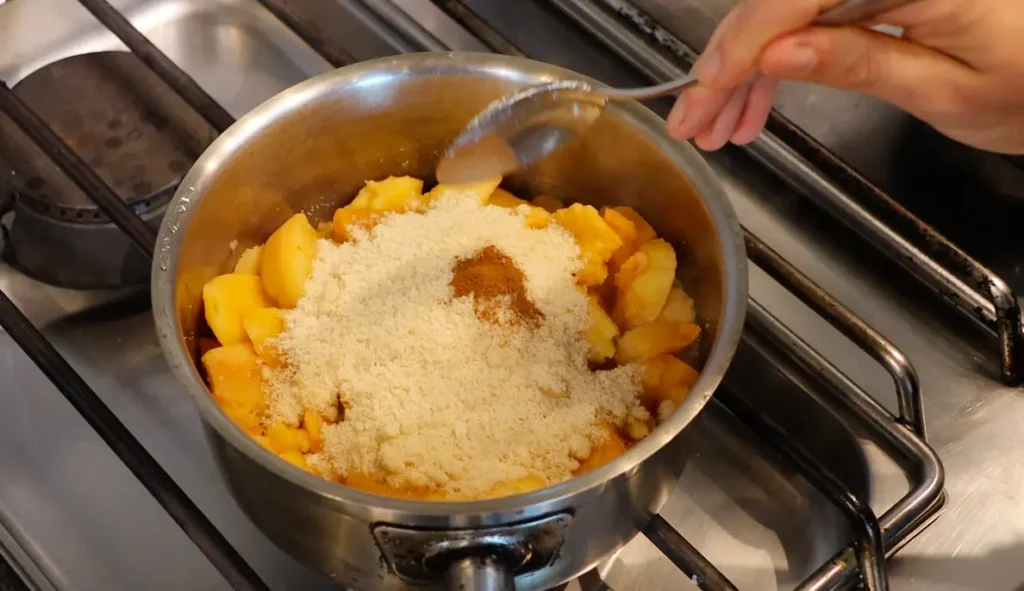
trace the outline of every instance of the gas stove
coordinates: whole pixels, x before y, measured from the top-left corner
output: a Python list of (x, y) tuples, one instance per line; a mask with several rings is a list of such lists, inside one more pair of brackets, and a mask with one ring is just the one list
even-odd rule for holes
[[(4, 229), (0, 284), (0, 366), (6, 381), (0, 406), (0, 554), (29, 589), (218, 589), (243, 588), (250, 573), (272, 589), (338, 589), (282, 553), (247, 520), (220, 480), (197, 416), (161, 357), (145, 293), (147, 245), (178, 180), (217, 132), (275, 93), (318, 73), (360, 60), (411, 51), (498, 51), (556, 63), (614, 85), (638, 86), (682, 73), (728, 4), (713, 0), (225, 0), (7, 0), (0, 8), (0, 125), (0, 187)], [(716, 401), (684, 433), (694, 451), (674, 495), (638, 538), (566, 589), (834, 589), (861, 581), (870, 589), (1018, 589), (1024, 575), (1021, 464), (1013, 462), (1024, 406), (1016, 389), (1021, 340), (1019, 307), (1007, 283), (901, 206), (906, 190), (885, 168), (891, 156), (918, 153), (898, 131), (914, 124), (906, 116), (859, 96), (794, 86), (786, 89), (767, 134), (750, 147), (707, 155), (742, 218), (751, 262), (751, 312), (743, 343)]]

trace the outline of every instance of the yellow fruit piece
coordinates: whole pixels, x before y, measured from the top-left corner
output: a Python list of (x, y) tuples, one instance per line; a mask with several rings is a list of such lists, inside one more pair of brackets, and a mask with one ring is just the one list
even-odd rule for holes
[(324, 419), (316, 412), (307, 409), (303, 414), (302, 427), (305, 432), (309, 435), (310, 443), (312, 452), (319, 452), (322, 448), (322, 431), (324, 423)]
[(633, 208), (626, 206), (617, 206), (609, 208), (631, 221), (634, 225), (636, 233), (636, 246), (639, 247), (657, 238), (657, 233), (649, 223), (637, 212)]
[(480, 203), (487, 203), (490, 196), (497, 190), (502, 179), (501, 176), (472, 183), (458, 184), (439, 184), (436, 186), (423, 197), (423, 202), (428, 206), (439, 198), (445, 195), (452, 194), (464, 196), (472, 196), (479, 200)]
[(435, 489), (414, 487), (402, 488), (394, 487), (379, 479), (364, 473), (351, 472), (345, 477), (343, 482), (346, 486), (366, 492), (379, 495), (401, 498), (418, 499), (443, 500), (444, 495)]
[(544, 209), (537, 207), (532, 207), (525, 217), (525, 224), (528, 228), (537, 229), (542, 229), (547, 227), (552, 222), (552, 215)]
[(253, 309), (243, 316), (242, 322), (244, 329), (256, 352), (264, 361), (276, 361), (278, 356), (272, 347), (265, 345), (265, 341), (274, 338), (284, 331), (285, 325), (279, 309), (270, 307)]
[(564, 207), (564, 203), (557, 198), (546, 195), (538, 195), (530, 202), (534, 205), (544, 209), (550, 213), (554, 213)]
[(642, 400), (653, 407), (666, 400), (670, 400), (677, 403), (683, 400), (691, 387), (698, 381), (699, 374), (696, 370), (681, 360), (671, 355), (658, 355), (643, 361), (643, 371), (642, 375), (643, 393)]
[(262, 245), (256, 245), (245, 250), (236, 263), (233, 272), (240, 274), (259, 274), (261, 265), (262, 255)]
[(344, 479), (344, 484), (352, 488), (367, 492), (384, 496), (394, 496), (391, 488), (386, 484), (363, 473), (351, 472)]
[(616, 210), (606, 207), (602, 212), (602, 218), (622, 240), (622, 244), (613, 254), (607, 263), (611, 272), (617, 272), (623, 264), (637, 249), (637, 233), (635, 224), (629, 219)]
[(256, 435), (252, 438), (262, 446), (267, 449), (273, 451), (270, 445), (269, 439), (263, 435)]
[(696, 325), (655, 320), (626, 331), (619, 339), (616, 347), (615, 358), (618, 363), (623, 364), (650, 359), (657, 356), (667, 354), (673, 354), (692, 344), (700, 334), (700, 328)]
[(401, 212), (419, 208), (422, 194), (423, 181), (410, 176), (395, 177), (391, 176), (381, 181), (368, 181), (348, 207), (367, 210), (377, 213)]
[(619, 335), (619, 328), (601, 306), (597, 298), (591, 295), (589, 302), (589, 325), (585, 335), (589, 346), (588, 360), (595, 363), (601, 363), (611, 358), (615, 353), (615, 340)]
[(524, 494), (547, 487), (547, 481), (542, 477), (538, 475), (531, 474), (520, 478), (499, 482), (483, 494), (483, 498), (487, 498), (492, 499)]
[(248, 339), (241, 321), (244, 315), (255, 309), (268, 306), (270, 302), (266, 295), (259, 275), (232, 273), (215, 277), (205, 284), (202, 291), (205, 318), (217, 339), (222, 345), (232, 345), (244, 342)]
[(607, 279), (609, 275), (608, 266), (595, 255), (591, 253), (584, 253), (583, 257), (586, 264), (574, 275), (577, 285), (585, 287), (593, 287), (602, 285)]
[(319, 475), (319, 472), (309, 465), (302, 453), (294, 451), (290, 451), (288, 452), (283, 452), (278, 454), (280, 458), (303, 470), (315, 475)]
[(210, 350), (202, 357), (201, 361), (206, 371), (212, 395), (224, 412), (245, 431), (252, 435), (261, 435), (261, 420), (265, 407), (265, 401), (258, 358), (250, 344), (243, 343), (218, 347)]
[(591, 206), (574, 203), (567, 208), (561, 209), (553, 214), (556, 221), (572, 233), (579, 245), (582, 252), (595, 258), (599, 263), (606, 263), (617, 249), (622, 246), (622, 240), (616, 233), (601, 217), (597, 209)]
[(638, 251), (625, 261), (615, 276), (617, 295), (612, 315), (622, 328), (629, 329), (655, 320), (663, 309), (675, 280), (676, 264), (676, 256), (673, 247), (661, 238), (642, 244)]
[(488, 204), (511, 209), (514, 209), (521, 205), (529, 205), (528, 202), (517, 197), (504, 189), (498, 188), (488, 197)]
[(345, 242), (353, 238), (352, 230), (356, 228), (366, 231), (370, 230), (378, 223), (381, 218), (380, 214), (365, 209), (361, 209), (350, 206), (346, 206), (335, 211), (332, 223), (332, 237), (337, 242)]
[(627, 448), (624, 440), (617, 430), (612, 426), (602, 422), (599, 427), (604, 433), (604, 437), (603, 441), (593, 447), (590, 456), (581, 463), (575, 474), (580, 475), (597, 469), (613, 460), (626, 452)]
[(279, 454), (290, 452), (308, 453), (311, 449), (311, 440), (309, 435), (305, 430), (287, 425), (283, 423), (275, 423), (267, 427), (265, 434), (272, 450)]
[(689, 296), (677, 281), (671, 289), (658, 319), (672, 322), (687, 323), (693, 323), (696, 317), (694, 301)]
[(305, 292), (305, 284), (311, 272), (313, 263), (317, 253), (318, 235), (304, 214), (300, 213), (293, 216), (271, 235), (264, 246), (261, 267), (263, 287), (278, 305), (283, 308), (294, 308)]

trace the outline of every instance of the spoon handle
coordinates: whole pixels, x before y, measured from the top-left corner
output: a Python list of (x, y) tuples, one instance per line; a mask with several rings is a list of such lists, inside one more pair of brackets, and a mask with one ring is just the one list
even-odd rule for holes
[[(913, 0), (845, 0), (821, 14), (815, 19), (814, 24), (821, 26), (839, 26), (855, 24), (908, 3)], [(646, 100), (674, 94), (697, 81), (695, 76), (689, 74), (680, 78), (653, 86), (632, 89), (604, 88), (600, 89), (601, 94), (612, 100)]]
[(639, 88), (626, 89), (614, 88), (602, 88), (596, 91), (609, 99), (616, 100), (644, 100), (651, 99), (673, 94), (696, 82), (698, 78), (690, 73), (684, 76), (658, 85)]

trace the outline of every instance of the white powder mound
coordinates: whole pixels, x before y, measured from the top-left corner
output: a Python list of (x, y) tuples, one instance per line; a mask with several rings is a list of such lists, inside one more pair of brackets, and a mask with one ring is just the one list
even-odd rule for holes
[[(449, 195), (423, 214), (391, 215), (371, 231), (344, 245), (322, 240), (304, 296), (295, 310), (285, 313), (286, 329), (274, 343), (289, 361), (290, 369), (269, 372), (270, 420), (297, 424), (303, 409), (325, 410), (343, 404), (344, 421), (324, 428), (324, 452), (317, 462), (329, 464), (338, 476), (355, 472), (385, 476), (392, 486), (433, 486), (454, 496), (477, 497), (499, 482), (535, 474), (553, 483), (567, 479), (580, 464), (569, 455), (579, 455), (602, 437), (594, 422), (605, 418), (619, 425), (636, 405), (640, 386), (639, 367), (629, 366), (595, 373), (587, 367), (588, 346), (582, 334), (588, 323), (588, 298), (576, 286), (572, 274), (582, 266), (579, 248), (570, 233), (554, 223), (542, 230), (526, 228), (522, 212), (480, 204), (475, 198)], [(534, 323), (491, 323), (479, 320), (470, 297), (453, 299), (453, 265), (491, 245), (510, 258), (525, 275), (527, 296), (544, 316)]]

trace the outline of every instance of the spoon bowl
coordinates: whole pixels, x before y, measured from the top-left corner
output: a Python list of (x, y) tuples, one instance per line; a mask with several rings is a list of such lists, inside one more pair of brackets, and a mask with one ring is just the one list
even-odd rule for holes
[(448, 148), (439, 163), (437, 170), (438, 181), (445, 183), (468, 183), (495, 176), (503, 176), (528, 166), (559, 148), (581, 134), (601, 116), (609, 98), (586, 82), (569, 80), (528, 87), (493, 102), (470, 122), (465, 129)]

